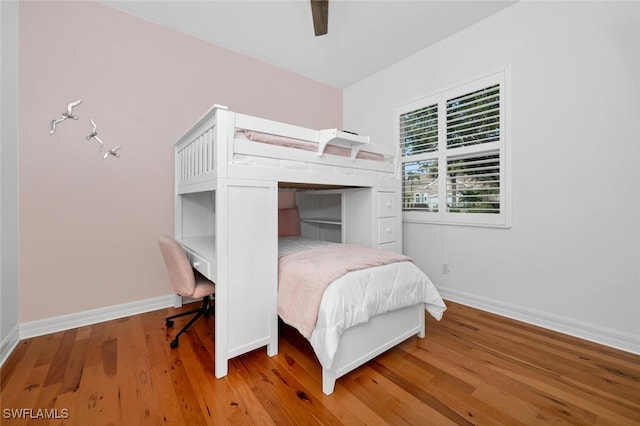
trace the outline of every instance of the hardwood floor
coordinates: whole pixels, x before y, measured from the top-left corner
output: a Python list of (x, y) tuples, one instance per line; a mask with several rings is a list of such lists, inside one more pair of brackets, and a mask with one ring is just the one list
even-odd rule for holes
[[(334, 394), (326, 397), (321, 390), (321, 370), (307, 342), (288, 328), (281, 333), (279, 354), (269, 359), (264, 348), (231, 360), (228, 377), (218, 380), (213, 376), (213, 319), (199, 320), (180, 340), (180, 346), (172, 351), (168, 345), (175, 330), (165, 330), (164, 317), (176, 310), (167, 309), (21, 341), (2, 369), (1, 392), (2, 424), (132, 425), (153, 424), (195, 425), (204, 424), (428, 424), (480, 424), (495, 425), (580, 424), (627, 425), (640, 424), (640, 357), (449, 302), (449, 309), (440, 323), (427, 316), (427, 338), (412, 338), (337, 381)], [(31, 418), (17, 420), (17, 413)], [(186, 319), (176, 321), (177, 330)], [(41, 417), (59, 417), (50, 421)]]

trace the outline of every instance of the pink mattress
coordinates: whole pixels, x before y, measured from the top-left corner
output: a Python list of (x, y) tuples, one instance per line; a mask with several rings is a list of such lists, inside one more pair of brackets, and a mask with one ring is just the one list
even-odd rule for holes
[[(247, 137), (250, 141), (265, 143), (273, 145), (282, 146), (316, 152), (318, 151), (318, 144), (314, 142), (281, 136), (247, 130), (241, 130)], [(323, 153), (328, 154), (351, 157), (351, 150), (347, 148), (328, 144)], [(385, 157), (382, 154), (365, 151), (359, 151), (355, 158), (383, 162)]]

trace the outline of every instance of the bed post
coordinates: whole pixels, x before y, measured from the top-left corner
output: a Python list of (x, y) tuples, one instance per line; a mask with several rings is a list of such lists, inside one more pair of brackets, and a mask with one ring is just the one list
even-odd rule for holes
[(325, 395), (330, 395), (334, 392), (336, 377), (336, 375), (329, 370), (322, 368), (322, 390)]
[(419, 321), (420, 325), (420, 329), (417, 335), (420, 339), (425, 337), (425, 319), (426, 309), (421, 309), (420, 311), (419, 309), (420, 315)]

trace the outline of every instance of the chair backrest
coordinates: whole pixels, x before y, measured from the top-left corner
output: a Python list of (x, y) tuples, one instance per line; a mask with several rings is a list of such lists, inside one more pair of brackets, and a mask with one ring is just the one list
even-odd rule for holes
[(175, 292), (182, 296), (191, 296), (195, 293), (196, 283), (194, 273), (184, 250), (178, 242), (169, 236), (163, 236), (159, 238), (159, 245), (164, 261), (170, 280), (172, 286)]

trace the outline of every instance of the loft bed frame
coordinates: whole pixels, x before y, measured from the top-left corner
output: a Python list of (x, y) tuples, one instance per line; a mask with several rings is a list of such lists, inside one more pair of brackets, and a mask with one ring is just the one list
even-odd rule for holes
[[(229, 111), (223, 106), (213, 105), (175, 145), (176, 175), (176, 183), (179, 193), (213, 189), (217, 178), (267, 180), (300, 184), (313, 184), (369, 187), (395, 185), (399, 183), (398, 150), (391, 152), (386, 147), (370, 143), (369, 138), (335, 129), (315, 130)], [(315, 152), (301, 149), (255, 142), (238, 135), (243, 130), (318, 144)], [(359, 151), (368, 151), (378, 154), (381, 161), (357, 158)], [(346, 148), (351, 155), (343, 156), (326, 153), (328, 147)]]
[[(354, 230), (344, 233), (347, 242), (401, 251), (401, 235), (399, 154), (371, 143), (367, 137), (337, 130), (315, 130), (233, 112), (222, 106), (213, 105), (175, 145), (175, 237), (183, 246), (194, 268), (216, 283), (215, 312), (215, 376), (220, 379), (228, 373), (228, 359), (266, 345), (268, 356), (278, 353), (277, 275), (278, 249), (277, 201), (279, 188), (365, 188), (365, 196), (352, 197), (345, 215), (351, 218)], [(420, 304), (377, 317), (344, 333), (332, 367), (322, 371), (322, 390), (327, 395), (333, 392), (336, 379), (413, 335), (424, 336), (424, 306)], [(293, 139), (308, 144), (305, 149), (252, 141), (246, 137), (247, 131)], [(383, 234), (384, 229), (397, 240), (390, 245)], [(339, 155), (331, 154), (335, 146), (343, 152)], [(361, 159), (364, 152), (373, 154)]]

